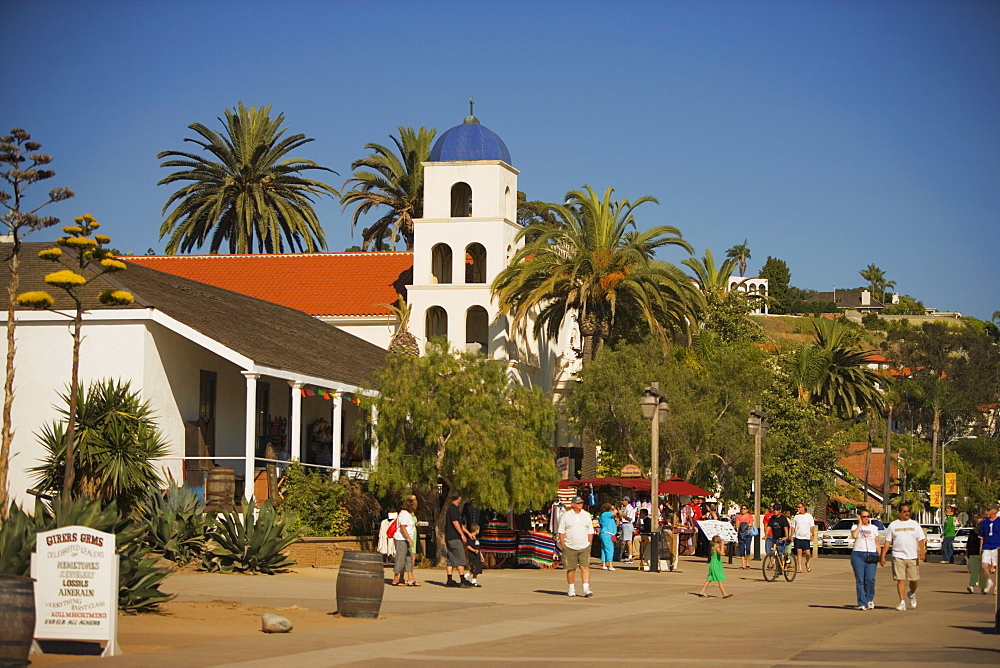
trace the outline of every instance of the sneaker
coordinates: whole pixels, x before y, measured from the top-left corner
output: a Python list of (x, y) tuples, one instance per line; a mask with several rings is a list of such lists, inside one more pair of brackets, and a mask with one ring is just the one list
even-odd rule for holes
[(974, 593), (975, 587), (971, 585), (967, 586), (967, 593), (971, 593), (970, 594)]
[(994, 585), (993, 581), (991, 578), (987, 583), (986, 587), (982, 590), (983, 594), (987, 594), (993, 591)]
[(448, 587), (456, 587), (460, 586), (459, 583), (458, 583), (453, 580), (449, 579), (448, 581), (447, 579), (445, 586)]
[(471, 584), (472, 586), (477, 588), (481, 588), (481, 585), (476, 582), (472, 582)]
[(946, 560), (942, 560), (938, 563), (945, 564), (951, 563), (950, 562)]
[(869, 609), (870, 610), (875, 608), (874, 602), (873, 601), (869, 601), (867, 604), (867, 609)]
[(568, 596), (571, 597), (576, 597), (577, 595), (575, 591), (571, 590), (568, 592)]
[(617, 570), (613, 567), (608, 567), (608, 569), (606, 570), (613, 571)]
[(593, 596), (593, 592), (589, 590), (585, 590), (583, 594), (584, 597), (589, 598)]
[(916, 608), (917, 606), (917, 602), (916, 597), (914, 593), (909, 593), (908, 598), (910, 605), (911, 608)]
[(474, 586), (473, 583), (466, 579), (463, 579), (460, 586), (464, 588), (471, 588)]
[(904, 611), (907, 609), (906, 605), (906, 601), (900, 601), (899, 605), (897, 607), (896, 605), (896, 610), (900, 611)]
[(866, 605), (859, 605), (857, 609), (861, 611), (865, 611), (868, 609)]

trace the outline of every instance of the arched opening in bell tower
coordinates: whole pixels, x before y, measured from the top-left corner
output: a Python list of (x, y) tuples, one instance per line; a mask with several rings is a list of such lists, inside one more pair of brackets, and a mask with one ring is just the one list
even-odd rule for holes
[(439, 243), (432, 248), (431, 269), (433, 283), (438, 284), (448, 284), (452, 283), (452, 250), (447, 244)]
[(488, 351), (489, 324), (487, 310), (480, 306), (471, 306), (466, 313), (466, 350), (472, 352), (479, 352), (485, 355)]
[(468, 284), (481, 284), (486, 282), (486, 261), (487, 255), (486, 250), (482, 244), (478, 243), (473, 243), (466, 247), (465, 266), (465, 282)]
[(442, 337), (447, 338), (448, 334), (448, 319), (447, 312), (441, 306), (432, 306), (426, 311), (425, 322), (425, 338), (429, 341), (432, 339)]
[(472, 190), (468, 183), (462, 182), (458, 182), (453, 185), (451, 191), (451, 217), (472, 217)]

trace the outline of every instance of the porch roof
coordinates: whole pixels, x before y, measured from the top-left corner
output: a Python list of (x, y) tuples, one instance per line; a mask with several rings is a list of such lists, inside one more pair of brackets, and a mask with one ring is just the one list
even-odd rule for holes
[[(131, 262), (126, 271), (99, 277), (85, 289), (87, 310), (109, 309), (97, 302), (96, 295), (108, 287), (131, 292), (136, 302), (131, 308), (153, 309), (194, 330), (261, 367), (337, 382), (356, 387), (371, 386), (374, 371), (385, 363), (385, 350), (301, 311), (157, 270)], [(53, 244), (33, 242), (22, 245), (21, 285), (19, 291), (45, 290), (55, 298), (54, 310), (71, 308), (72, 304), (64, 292), (44, 284), (44, 275), (58, 269), (53, 263), (39, 259), (37, 253)], [(0, 271), (0, 283), (6, 285), (9, 281), (7, 262), (3, 262)], [(1, 244), (0, 255), (6, 259), (11, 249), (11, 244)]]

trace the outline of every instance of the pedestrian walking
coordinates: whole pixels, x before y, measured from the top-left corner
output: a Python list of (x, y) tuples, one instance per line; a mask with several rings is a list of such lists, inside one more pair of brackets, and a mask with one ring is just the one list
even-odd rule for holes
[(707, 596), (706, 590), (711, 583), (717, 583), (723, 598), (728, 598), (732, 595), (726, 592), (723, 584), (726, 579), (722, 559), (725, 549), (725, 543), (721, 537), (716, 534), (711, 541), (711, 550), (709, 559), (708, 572), (706, 579), (698, 596), (703, 597)]
[(634, 525), (636, 517), (636, 509), (631, 504), (629, 497), (622, 497), (619, 513), (621, 520), (620, 529), (622, 545), (622, 563), (632, 563), (633, 559), (632, 547), (632, 543), (634, 535)]
[[(453, 490), (448, 495), (449, 505), (447, 509), (445, 531), (447, 554), (446, 571), (447, 577), (446, 586), (453, 587), (461, 586), (466, 587), (472, 587), (465, 569), (467, 563), (465, 546), (469, 535), (462, 523), (460, 507), (463, 498), (459, 492)], [(453, 578), (453, 570), (457, 570), (459, 581), (455, 582)]]
[(748, 506), (743, 505), (740, 509), (740, 513), (736, 515), (735, 522), (737, 530), (739, 554), (741, 561), (741, 570), (747, 570), (750, 568), (749, 563), (749, 558), (753, 535), (751, 529), (755, 527), (754, 517), (748, 511)]
[[(919, 562), (926, 557), (926, 536), (920, 524), (911, 518), (911, 505), (903, 503), (899, 507), (899, 518), (889, 524), (881, 552), (880, 565), (884, 567), (886, 563), (886, 556), (891, 547), (893, 559), (892, 574), (896, 582), (900, 601), (896, 609), (904, 612), (907, 608), (907, 598), (911, 608), (917, 608), (916, 592), (919, 579)], [(907, 583), (909, 583), (909, 590), (907, 593)]]
[(982, 563), (981, 550), (982, 540), (978, 533), (981, 519), (975, 516), (971, 524), (973, 531), (968, 537), (966, 548), (966, 562), (969, 575), (969, 583), (967, 587), (967, 592), (972, 594), (978, 586), (983, 594), (987, 593), (985, 590), (987, 585), (988, 579), (982, 568)]
[(805, 558), (805, 567), (807, 572), (811, 572), (810, 562), (813, 542), (816, 535), (816, 528), (813, 516), (807, 510), (804, 504), (800, 503), (796, 506), (797, 513), (792, 519), (794, 548), (796, 553), (796, 568), (798, 573), (802, 573), (803, 557)]
[(943, 528), (942, 541), (942, 559), (940, 563), (954, 563), (954, 542), (956, 534), (955, 509), (953, 506), (945, 507), (946, 516)]
[(614, 539), (617, 533), (617, 518), (615, 508), (609, 503), (604, 503), (601, 508), (601, 512), (598, 519), (601, 554), (602, 569), (607, 570), (614, 571), (613, 563), (614, 553)]
[(583, 497), (577, 496), (571, 500), (571, 508), (563, 517), (559, 527), (559, 542), (568, 585), (568, 596), (576, 597), (575, 580), (576, 569), (580, 569), (583, 586), (583, 597), (589, 597), (593, 595), (589, 585), (590, 577), (589, 559), (594, 533), (593, 520), (589, 512), (583, 510)]
[(998, 548), (1000, 548), (1000, 517), (998, 517), (998, 504), (992, 504), (987, 511), (986, 517), (981, 521), (978, 532), (982, 541), (981, 552), (982, 561), (980, 566), (987, 581), (982, 593), (987, 594), (994, 590), (997, 584), (993, 575), (997, 572), (998, 560)]
[(470, 581), (473, 587), (482, 587), (478, 582), (478, 576), (482, 574), (483, 570), (483, 564), (481, 556), (481, 548), (478, 536), (481, 528), (479, 524), (474, 524), (470, 527), (469, 534), (469, 539), (466, 545), (466, 549), (468, 553), (468, 561), (470, 576)]
[(395, 558), (392, 586), (419, 586), (413, 575), (413, 554), (411, 550), (411, 544), (416, 541), (414, 531), (416, 522), (414, 514), (417, 507), (416, 497), (409, 497), (404, 500), (396, 519), (397, 528), (393, 536), (395, 551)]
[(877, 569), (877, 565), (880, 561), (878, 527), (871, 523), (871, 516), (870, 511), (862, 510), (859, 515), (859, 523), (851, 528), (851, 535), (854, 540), (854, 544), (851, 556), (851, 566), (855, 577), (857, 601), (857, 609), (862, 610), (874, 609), (875, 584)]

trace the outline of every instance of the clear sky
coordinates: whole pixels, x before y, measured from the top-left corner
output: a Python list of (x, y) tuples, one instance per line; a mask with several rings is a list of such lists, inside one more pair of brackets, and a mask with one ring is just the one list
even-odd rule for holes
[[(327, 181), (339, 188), (367, 142), (387, 143), (397, 125), (446, 129), (461, 122), (474, 95), (477, 117), (506, 141), (528, 199), (560, 201), (567, 191), (588, 184), (600, 190), (613, 185), (619, 197), (655, 196), (661, 204), (639, 208), (639, 225), (674, 224), (701, 254), (708, 247), (719, 257), (746, 238), (753, 254), (747, 272), (754, 276), (769, 255), (786, 260), (795, 286), (825, 290), (863, 285), (858, 271), (875, 262), (902, 291), (937, 308), (988, 319), (1000, 305), (1000, 1), (703, 2), (457, 2), (61, 1), (1, 0), (0, 17), (6, 33), (0, 64), (0, 131), (23, 126), (54, 156), (57, 176), (44, 187), (71, 186), (78, 196), (49, 209), (65, 220), (91, 212), (123, 252), (163, 251), (158, 232), (171, 187), (156, 185), (169, 171), (159, 167), (158, 151), (197, 148), (183, 141), (193, 121), (219, 130), (218, 117), (239, 101), (284, 112), (288, 128), (316, 139), (295, 154), (336, 170)], [(329, 198), (316, 204), (332, 251), (359, 243), (338, 203)], [(673, 248), (661, 258), (679, 263), (684, 254)]]

